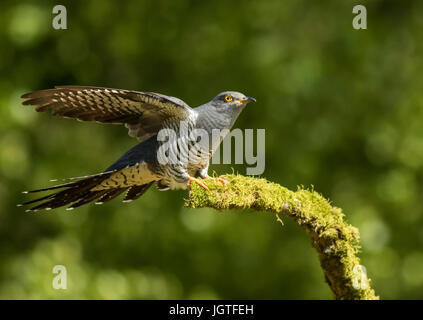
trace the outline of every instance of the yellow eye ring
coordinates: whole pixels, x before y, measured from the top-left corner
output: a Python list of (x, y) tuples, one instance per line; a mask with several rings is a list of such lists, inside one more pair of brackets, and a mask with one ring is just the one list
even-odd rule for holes
[(233, 99), (231, 95), (230, 94), (226, 94), (228, 95), (225, 95), (224, 100), (227, 102), (231, 102)]

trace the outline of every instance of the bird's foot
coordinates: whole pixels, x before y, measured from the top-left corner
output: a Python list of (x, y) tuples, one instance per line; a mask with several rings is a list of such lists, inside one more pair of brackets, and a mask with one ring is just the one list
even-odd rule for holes
[(217, 181), (222, 183), (222, 184), (226, 186), (229, 182), (228, 181), (218, 177), (211, 177), (207, 175), (204, 179), (206, 180), (213, 179)]
[(189, 183), (193, 183), (192, 182), (196, 183), (209, 192), (210, 192), (210, 191), (206, 184), (200, 180), (196, 178), (192, 177), (188, 177), (187, 180), (188, 178)]

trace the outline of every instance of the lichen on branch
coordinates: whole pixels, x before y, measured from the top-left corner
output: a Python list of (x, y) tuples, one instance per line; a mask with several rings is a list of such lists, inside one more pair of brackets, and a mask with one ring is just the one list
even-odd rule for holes
[(326, 281), (330, 287), (336, 299), (361, 299), (368, 300), (379, 299), (370, 285), (370, 281), (364, 272), (357, 255), (360, 249), (358, 229), (346, 223), (341, 209), (334, 207), (323, 197), (315, 191), (301, 188), (294, 192), (275, 183), (262, 179), (237, 175), (227, 175), (219, 177), (229, 181), (226, 185), (210, 179), (206, 181), (210, 193), (194, 183), (191, 187), (189, 197), (184, 205), (191, 208), (200, 208), (207, 207), (219, 210), (238, 209), (250, 209), (274, 213), (278, 215), (290, 217), (302, 227), (310, 235), (313, 246), (317, 251)]

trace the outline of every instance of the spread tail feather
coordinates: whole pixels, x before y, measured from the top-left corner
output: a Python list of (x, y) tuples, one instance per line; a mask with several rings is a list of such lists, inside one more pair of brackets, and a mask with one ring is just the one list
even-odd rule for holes
[(21, 204), (17, 206), (27, 205), (41, 202), (26, 211), (35, 211), (43, 209), (49, 210), (70, 204), (69, 210), (94, 200), (111, 191), (112, 190), (102, 190), (92, 191), (91, 189), (112, 175), (115, 171), (111, 171), (84, 177), (82, 177), (77, 181), (57, 185), (50, 187), (23, 192), (26, 193), (32, 193), (52, 190), (63, 189), (47, 195)]
[(115, 189), (107, 190), (109, 191), (105, 194), (97, 201), (94, 203), (100, 205), (113, 199), (118, 196), (128, 188), (117, 188)]
[(105, 189), (101, 190), (94, 190), (92, 189), (111, 176), (116, 170), (79, 178), (80, 180), (35, 190), (27, 191), (23, 193), (33, 193), (37, 192), (61, 189), (61, 190), (39, 198), (17, 205), (20, 206), (41, 202), (26, 211), (35, 211), (43, 209), (49, 210), (68, 205), (71, 204), (66, 210), (71, 210), (75, 208), (96, 200), (97, 200), (96, 204), (101, 204), (111, 200), (118, 196), (125, 191), (129, 189), (124, 201), (128, 202), (136, 199), (140, 196), (151, 186), (153, 182), (138, 186)]
[(134, 186), (129, 189), (123, 201), (126, 202), (130, 202), (137, 199), (147, 191), (150, 186), (155, 182), (153, 180), (152, 182), (142, 185), (138, 186)]
[[(66, 179), (67, 180), (77, 180), (66, 183), (59, 184), (54, 186), (23, 192), (26, 193), (33, 193), (52, 190), (56, 190), (53, 193), (18, 205), (19, 206), (33, 204), (37, 204), (26, 211), (35, 211), (43, 209), (49, 210), (68, 205), (67, 211), (78, 207), (93, 201), (97, 204), (102, 204), (115, 198), (125, 191), (128, 190), (123, 202), (129, 202), (136, 199), (146, 192), (146, 191), (153, 183), (152, 181), (142, 185), (119, 184), (111, 185), (106, 183), (109, 178), (113, 179), (112, 176), (120, 170), (110, 170), (105, 172), (89, 176)], [(98, 188), (105, 180), (107, 188)], [(126, 183), (126, 179), (122, 180)]]

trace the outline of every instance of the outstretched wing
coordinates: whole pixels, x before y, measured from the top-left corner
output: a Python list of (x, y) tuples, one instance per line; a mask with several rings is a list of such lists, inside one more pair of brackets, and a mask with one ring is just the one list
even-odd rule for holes
[(195, 112), (186, 103), (179, 99), (161, 94), (149, 92), (141, 92), (129, 90), (96, 87), (74, 86), (58, 86), (53, 89), (42, 90), (25, 94), (21, 97), (27, 100), (22, 105), (34, 105), (38, 106), (35, 110), (40, 113), (51, 109), (52, 114), (68, 118), (72, 118), (84, 121), (93, 121), (105, 123), (124, 124), (129, 130), (129, 135), (143, 141), (155, 134), (162, 128), (164, 122), (178, 122), (193, 117)]

